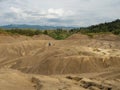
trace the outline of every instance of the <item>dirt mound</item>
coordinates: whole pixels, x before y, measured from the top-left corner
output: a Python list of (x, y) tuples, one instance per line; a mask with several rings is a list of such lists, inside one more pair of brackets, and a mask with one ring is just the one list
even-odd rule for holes
[(16, 58), (20, 58), (25, 56), (28, 57), (30, 55), (34, 54), (37, 50), (38, 49), (41, 47), (43, 47), (47, 44), (46, 43), (45, 41), (34, 41), (34, 42), (30, 40), (31, 41), (24, 41), (20, 42), (8, 43), (0, 44), (0, 67), (3, 67), (1, 66), (11, 62), (15, 61)]
[(0, 90), (35, 90), (32, 83), (30, 81), (28, 77), (24, 74), (16, 70), (6, 69), (0, 69)]
[[(66, 89), (71, 90), (101, 90), (101, 88), (116, 90), (120, 90), (120, 68), (119, 70), (120, 64), (120, 41), (114, 41), (95, 39), (63, 40), (35, 40), (30, 38), (26, 41), (25, 37), (20, 36), (18, 37), (14, 37), (12, 36), (11, 38), (5, 37), (4, 42), (0, 44), (0, 68), (10, 68), (8, 69), (0, 69), (0, 90), (54, 90), (62, 90)], [(5, 41), (8, 42), (7, 38), (9, 39), (10, 43), (4, 43)], [(27, 73), (25, 74), (21, 73), (20, 71)], [(49, 76), (43, 76), (45, 75), (51, 75)], [(48, 44), (51, 43), (51, 45)], [(15, 70), (10, 70), (13, 69)]]
[(116, 72), (116, 70), (113, 72), (110, 71), (106, 72), (106, 76), (105, 76), (101, 78), (99, 75), (105, 75), (105, 73), (104, 72), (98, 73), (86, 73), (77, 75), (68, 74), (70, 75), (56, 75), (48, 76), (32, 74), (25, 74), (20, 72), (20, 71), (9, 69), (0, 69), (0, 90), (65, 90), (63, 89), (72, 90), (120, 90), (120, 78), (116, 78), (112, 79), (106, 77), (110, 75), (109, 73), (112, 73), (114, 77), (115, 76), (119, 74), (119, 72)]
[(4, 35), (0, 34), (0, 43), (8, 43), (17, 42), (29, 40), (33, 40), (31, 38), (27, 36), (17, 35)]
[(96, 39), (104, 40), (108, 41), (112, 41), (117, 40), (115, 41), (120, 41), (120, 36), (112, 34), (100, 34), (96, 35), (93, 35), (93, 38)]
[(49, 35), (36, 35), (32, 37), (20, 35), (8, 35), (0, 34), (0, 43), (8, 43), (19, 42), (33, 40), (55, 40), (53, 38), (48, 36)]
[(97, 72), (105, 70), (103, 69), (108, 69), (112, 67), (118, 67), (120, 66), (119, 62), (120, 64), (120, 58), (116, 57), (108, 58), (89, 57), (63, 57), (65, 58), (54, 57), (54, 58), (49, 56), (48, 58), (41, 59), (41, 57), (37, 56), (33, 56), (35, 57), (23, 58), (22, 59), (17, 61), (13, 66), (10, 67), (16, 69), (17, 69), (27, 73), (32, 73), (48, 75), (53, 74), (76, 74), (92, 72)]
[(80, 34), (74, 34), (72, 35), (65, 40), (78, 40), (82, 39), (86, 39), (90, 38), (86, 35)]
[(0, 34), (0, 43), (12, 43), (25, 41), (30, 40), (52, 40), (54, 39), (46, 35), (36, 35), (32, 37), (32, 38), (28, 36), (16, 35), (8, 35)]
[(36, 35), (32, 37), (34, 40), (55, 40), (53, 38), (47, 35), (42, 34), (40, 35)]
[(91, 39), (89, 40), (94, 39), (98, 40), (111, 41), (120, 41), (120, 36), (112, 34), (92, 34), (88, 35), (80, 34), (74, 34), (72, 35), (65, 40), (85, 40), (83, 39), (87, 40)]
[[(0, 45), (0, 66), (3, 67), (9, 67), (20, 70), (27, 73), (48, 74), (76, 74), (90, 72), (96, 72), (101, 71), (104, 69), (106, 69), (112, 67), (116, 67), (120, 66), (120, 53), (119, 47), (118, 49), (114, 49), (108, 48), (107, 49), (101, 48), (96, 48), (84, 46), (86, 45), (86, 43), (82, 45), (81, 42), (79, 45), (79, 41), (76, 41), (74, 42), (70, 40), (61, 41), (51, 40), (32, 40), (30, 41), (26, 41), (13, 43), (3, 44)], [(48, 44), (50, 41), (52, 44), (50, 47)], [(92, 43), (91, 47), (93, 45)], [(87, 68), (86, 66), (87, 64)]]

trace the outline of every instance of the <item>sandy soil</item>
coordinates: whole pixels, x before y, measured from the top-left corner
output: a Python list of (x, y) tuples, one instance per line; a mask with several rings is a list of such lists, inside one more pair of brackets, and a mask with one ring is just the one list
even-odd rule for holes
[(9, 36), (1, 35), (0, 38), (0, 90), (120, 90), (120, 40), (119, 36), (111, 35), (105, 36), (107, 35), (97, 35), (92, 38), (88, 37), (89, 36), (79, 34), (75, 34), (75, 35), (69, 37), (68, 39), (64, 40), (55, 40), (52, 38), (48, 36), (43, 36), (45, 35), (31, 37), (23, 36)]

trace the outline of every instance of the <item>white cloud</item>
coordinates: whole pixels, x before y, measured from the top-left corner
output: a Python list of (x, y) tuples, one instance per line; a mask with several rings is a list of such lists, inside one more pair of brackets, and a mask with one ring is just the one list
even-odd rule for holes
[(62, 10), (64, 9), (58, 9), (50, 8), (47, 10), (34, 11), (30, 11), (22, 10), (21, 8), (11, 7), (10, 8), (11, 13), (16, 14), (17, 19), (18, 18), (22, 18), (20, 19), (25, 18), (30, 18), (34, 20), (35, 19), (45, 18), (49, 19), (56, 18), (61, 18), (62, 17), (63, 18), (68, 16), (73, 15), (73, 12), (69, 10), (67, 11)]
[(48, 14), (56, 14), (60, 16), (63, 16), (64, 12), (64, 10), (62, 9), (55, 9), (52, 8), (48, 9)]
[(27, 19), (28, 16), (29, 18), (29, 15), (22, 10), (22, 9), (14, 7), (10, 7), (11, 13), (14, 13), (12, 14), (16, 15), (16, 19)]
[(105, 1), (97, 0), (43, 0), (21, 0), (0, 0), (0, 24), (8, 24), (13, 23), (18, 24), (16, 23), (27, 24), (40, 24), (45, 23), (43, 24), (61, 25), (71, 25), (86, 26), (98, 23), (107, 21), (111, 21), (115, 19), (120, 18), (120, 0), (103, 0)]
[(15, 13), (19, 13), (17, 14), (22, 13), (22, 10), (20, 8), (10, 7), (10, 10)]
[(45, 17), (48, 18), (61, 18), (62, 16), (62, 18), (73, 15), (74, 13), (74, 12), (70, 10), (66, 11), (60, 8), (61, 9), (57, 9), (52, 8), (48, 9), (48, 12), (47, 12)]

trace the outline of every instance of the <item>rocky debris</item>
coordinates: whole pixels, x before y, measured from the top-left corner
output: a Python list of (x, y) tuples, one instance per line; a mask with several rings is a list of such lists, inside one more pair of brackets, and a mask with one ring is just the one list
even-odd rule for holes
[[(118, 79), (112, 78), (114, 79), (106, 79), (107, 76), (107, 78), (110, 76), (106, 75), (103, 77), (102, 78), (98, 75), (102, 74), (102, 73), (98, 74), (98, 73), (91, 75), (91, 73), (87, 73), (78, 75), (79, 74), (75, 75), (72, 74), (68, 75), (52, 75), (48, 76), (35, 74), (26, 74), (23, 73), (18, 71), (18, 70), (7, 69), (3, 68), (5, 69), (0, 69), (0, 90), (120, 90), (120, 80)], [(118, 73), (119, 75), (119, 72), (118, 72), (114, 74), (116, 75)], [(111, 74), (110, 71), (109, 74)], [(102, 72), (104, 73), (106, 72)], [(32, 77), (30, 76), (32, 75)], [(90, 75), (92, 76), (89, 76)]]
[(83, 78), (80, 82), (80, 86), (81, 86), (87, 89), (94, 90), (112, 90), (112, 87), (106, 84), (107, 85), (101, 84), (103, 83), (98, 81), (87, 79), (88, 78)]
[(83, 78), (79, 77), (78, 77), (66, 76), (67, 79), (76, 80), (74, 81), (79, 81)]
[(31, 82), (35, 84), (34, 86), (36, 90), (41, 90), (41, 89), (43, 85), (42, 85), (40, 80), (35, 77), (32, 77), (31, 80)]
[(72, 80), (76, 81), (81, 85), (79, 86), (89, 90), (112, 90), (112, 86), (111, 86), (107, 84), (102, 83), (102, 81), (95, 80), (87, 78), (83, 78), (78, 76), (79, 77), (67, 76), (66, 77), (66, 78)]
[(92, 86), (88, 89), (93, 90), (100, 90), (98, 87)]

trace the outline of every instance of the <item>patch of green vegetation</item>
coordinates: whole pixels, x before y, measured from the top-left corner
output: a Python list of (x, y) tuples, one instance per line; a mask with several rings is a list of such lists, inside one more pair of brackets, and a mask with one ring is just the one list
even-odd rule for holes
[(91, 38), (93, 38), (95, 34), (93, 33), (86, 33), (86, 35), (87, 35)]
[(7, 33), (4, 29), (0, 29), (0, 34), (7, 34)]
[(18, 34), (21, 35), (31, 36), (43, 34), (47, 35), (53, 38), (58, 40), (62, 40), (70, 36), (72, 34), (67, 30), (58, 29), (56, 30), (41, 30), (27, 29), (0, 29), (0, 33), (4, 34), (5, 32), (5, 34), (16, 35)]
[(96, 33), (94, 34), (99, 33), (108, 33), (108, 32), (112, 33), (116, 35), (120, 35), (120, 20), (119, 19), (112, 22), (99, 24), (98, 25), (94, 25), (87, 27), (75, 29), (73, 29), (84, 34), (92, 33)]
[(111, 32), (116, 35), (120, 35), (120, 29), (117, 29), (113, 31)]
[(70, 35), (69, 31), (60, 29), (56, 30), (54, 30), (54, 31), (49, 33), (48, 35), (58, 40), (62, 40), (70, 36), (71, 34)]
[(12, 29), (8, 30), (5, 30), (6, 32), (14, 34), (17, 34), (29, 36), (38, 35), (42, 33), (40, 30), (27, 29)]
[(37, 35), (42, 34), (44, 34), (54, 38), (54, 39), (61, 40), (65, 39), (71, 35), (77, 33), (77, 34), (80, 33), (87, 35), (91, 38), (95, 37), (93, 36), (97, 34), (112, 33), (116, 35), (120, 35), (120, 20), (117, 20), (112, 22), (107, 23), (103, 23), (98, 25), (93, 25), (88, 27), (76, 28), (69, 30), (64, 30), (60, 29), (54, 30), (43, 30), (27, 29), (17, 29), (19, 28), (13, 29), (0, 29), (0, 35), (1, 33), (4, 34), (8, 34), (12, 35), (17, 34), (29, 36)]

